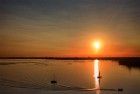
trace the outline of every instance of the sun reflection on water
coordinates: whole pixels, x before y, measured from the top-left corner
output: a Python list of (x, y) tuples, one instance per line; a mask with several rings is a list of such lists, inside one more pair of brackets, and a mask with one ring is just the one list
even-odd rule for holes
[[(98, 79), (99, 75), (99, 60), (95, 59), (97, 60), (94, 60), (93, 64), (94, 62), (94, 73), (95, 85), (96, 90), (97, 89), (100, 89), (99, 77)], [(96, 94), (100, 94), (100, 91), (98, 90), (96, 92)]]

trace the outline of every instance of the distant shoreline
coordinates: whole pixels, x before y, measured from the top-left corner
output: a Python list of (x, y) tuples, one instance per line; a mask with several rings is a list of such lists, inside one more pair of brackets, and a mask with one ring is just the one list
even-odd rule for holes
[(6, 59), (4, 60), (9, 59), (39, 59), (54, 60), (96, 60), (94, 59), (103, 60), (107, 60), (118, 61), (119, 65), (123, 65), (129, 68), (130, 69), (133, 67), (140, 69), (140, 57), (0, 57), (0, 59)]
[(48, 59), (61, 60), (92, 60), (96, 59), (103, 60), (140, 60), (140, 57), (0, 57), (0, 59)]

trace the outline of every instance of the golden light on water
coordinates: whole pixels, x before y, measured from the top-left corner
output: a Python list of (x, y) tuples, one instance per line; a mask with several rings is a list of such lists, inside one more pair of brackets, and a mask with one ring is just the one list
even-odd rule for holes
[(99, 88), (99, 83), (98, 79), (99, 73), (99, 63), (98, 65), (99, 61), (100, 60), (95, 60), (94, 63), (94, 72), (95, 84), (95, 88)]
[[(93, 64), (94, 62), (94, 74), (95, 84), (95, 88), (98, 89), (100, 89), (100, 85), (98, 77), (99, 75), (99, 60), (95, 59), (97, 60), (94, 60)], [(100, 94), (100, 91), (97, 90), (96, 93), (96, 94)]]
[(98, 65), (99, 61), (100, 60), (95, 59), (97, 60), (94, 60), (94, 77), (97, 78), (99, 74), (99, 63)]

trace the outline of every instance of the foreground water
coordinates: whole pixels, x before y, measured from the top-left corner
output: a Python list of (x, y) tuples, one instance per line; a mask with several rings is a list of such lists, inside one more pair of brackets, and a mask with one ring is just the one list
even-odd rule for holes
[[(138, 68), (132, 68), (125, 66), (121, 65), (120, 66), (118, 61), (104, 60), (57, 60), (37, 59), (1, 59), (0, 62), (0, 94), (17, 94), (22, 93), (24, 94), (29, 93), (40, 94), (52, 93), (50, 94), (58, 93), (63, 94), (61, 93), (69, 94), (73, 93), (82, 94), (119, 94), (139, 94), (140, 92), (139, 88), (140, 86), (140, 69)], [(122, 92), (118, 92), (118, 88), (124, 89), (123, 90)], [(53, 80), (58, 82), (56, 84), (52, 84), (51, 81), (54, 81)]]

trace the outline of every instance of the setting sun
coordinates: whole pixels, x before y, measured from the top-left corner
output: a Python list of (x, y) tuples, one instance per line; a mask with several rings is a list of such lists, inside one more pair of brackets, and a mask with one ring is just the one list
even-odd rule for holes
[(95, 41), (93, 44), (93, 48), (94, 46), (95, 50), (99, 50), (101, 48), (101, 44), (100, 41)]

